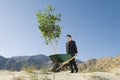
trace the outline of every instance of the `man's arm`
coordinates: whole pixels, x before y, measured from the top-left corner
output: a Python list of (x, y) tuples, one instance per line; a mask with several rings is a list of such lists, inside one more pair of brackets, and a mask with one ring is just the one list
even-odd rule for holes
[(73, 46), (74, 48), (76, 56), (78, 52), (75, 40)]
[(69, 54), (68, 42), (66, 42), (66, 53)]

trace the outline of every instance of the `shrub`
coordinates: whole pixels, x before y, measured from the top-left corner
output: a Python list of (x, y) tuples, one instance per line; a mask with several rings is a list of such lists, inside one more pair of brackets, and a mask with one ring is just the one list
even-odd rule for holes
[(22, 67), (22, 70), (27, 72), (32, 73), (36, 71), (36, 67), (33, 65), (26, 65)]

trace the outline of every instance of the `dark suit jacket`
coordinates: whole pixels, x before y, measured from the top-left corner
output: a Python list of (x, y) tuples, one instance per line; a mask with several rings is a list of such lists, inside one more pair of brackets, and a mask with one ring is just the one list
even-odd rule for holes
[(67, 54), (71, 54), (73, 56), (77, 53), (78, 53), (75, 41), (72, 40), (66, 43), (66, 52)]

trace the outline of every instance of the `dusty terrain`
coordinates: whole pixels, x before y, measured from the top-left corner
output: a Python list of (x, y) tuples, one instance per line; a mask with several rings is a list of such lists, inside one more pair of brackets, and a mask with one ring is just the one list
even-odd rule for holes
[(17, 72), (2, 70), (0, 72), (0, 80), (120, 80), (120, 68), (116, 68), (116, 69), (111, 70), (111, 72), (107, 73), (109, 72), (97, 72), (81, 73), (69, 73), (69, 71), (65, 72), (55, 73), (50, 73), (44, 74), (40, 71), (35, 71), (37, 72), (30, 73), (23, 71)]

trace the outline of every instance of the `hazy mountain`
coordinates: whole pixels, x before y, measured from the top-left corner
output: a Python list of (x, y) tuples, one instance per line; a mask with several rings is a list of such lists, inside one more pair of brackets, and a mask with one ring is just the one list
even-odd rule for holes
[(41, 54), (37, 55), (31, 56), (20, 56), (9, 58), (5, 58), (1, 56), (0, 57), (0, 69), (14, 70), (21, 70), (22, 67), (25, 66), (33, 65), (37, 68), (39, 68), (45, 64), (46, 62), (50, 61), (49, 57)]
[(0, 69), (2, 69), (6, 66), (3, 65), (6, 63), (7, 59), (1, 56), (0, 57)]

